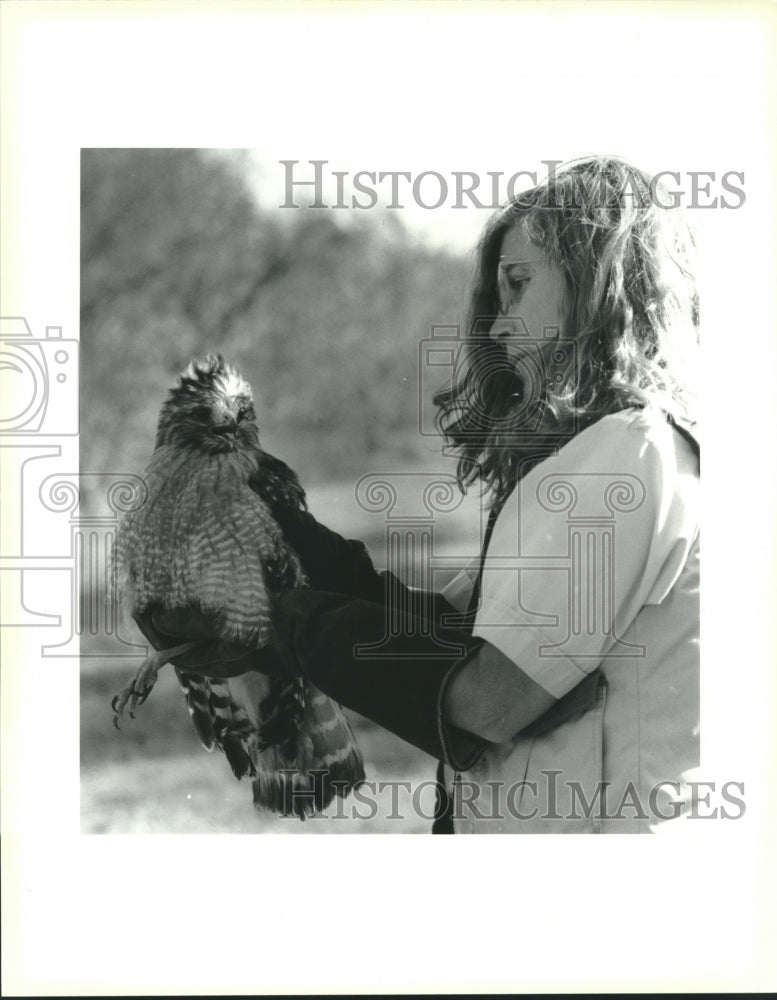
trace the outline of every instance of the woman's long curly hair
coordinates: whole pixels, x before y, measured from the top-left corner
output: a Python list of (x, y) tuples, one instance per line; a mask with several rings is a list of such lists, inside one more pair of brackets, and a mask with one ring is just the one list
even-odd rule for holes
[[(460, 363), (449, 385), (434, 395), (439, 428), (458, 455), (458, 478), (462, 489), (479, 480), (493, 495), (493, 503), (500, 505), (526, 471), (595, 420), (628, 407), (657, 407), (681, 422), (694, 423), (692, 383), (699, 324), (698, 296), (694, 274), (694, 239), (680, 208), (667, 208), (667, 194), (647, 174), (616, 158), (592, 157), (567, 164), (540, 185), (515, 197), (491, 219), (480, 241)], [(565, 280), (561, 337), (536, 343), (533, 364), (520, 371), (488, 333), (499, 312), (498, 271), (503, 240), (510, 229), (521, 222), (530, 240), (560, 268)]]

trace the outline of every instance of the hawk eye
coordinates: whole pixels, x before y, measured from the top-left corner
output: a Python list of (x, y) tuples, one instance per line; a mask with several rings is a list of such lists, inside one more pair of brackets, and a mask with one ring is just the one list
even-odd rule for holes
[(193, 415), (196, 419), (202, 422), (207, 422), (211, 417), (211, 410), (209, 406), (201, 405), (194, 408)]

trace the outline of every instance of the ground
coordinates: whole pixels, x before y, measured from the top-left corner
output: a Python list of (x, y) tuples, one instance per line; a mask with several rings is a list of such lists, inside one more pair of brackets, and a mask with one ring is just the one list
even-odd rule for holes
[[(208, 753), (199, 745), (172, 668), (165, 667), (149, 700), (138, 710), (136, 719), (123, 719), (120, 732), (113, 727), (110, 699), (134, 668), (129, 665), (83, 669), (81, 680), (81, 824), (82, 833), (429, 833), (434, 799), (432, 786), (421, 784), (435, 780), (435, 763), (430, 757), (353, 713), (349, 713), (364, 759), (368, 783), (358, 801), (353, 797), (332, 804), (324, 817), (303, 822), (256, 811), (252, 804), (250, 783), (236, 781), (222, 752)], [(379, 782), (410, 782), (410, 790), (398, 784), (378, 787)], [(411, 798), (416, 789), (416, 809)]]

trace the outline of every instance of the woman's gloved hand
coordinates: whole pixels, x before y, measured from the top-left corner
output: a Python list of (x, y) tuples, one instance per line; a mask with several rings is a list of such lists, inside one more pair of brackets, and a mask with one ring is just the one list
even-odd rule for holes
[(251, 671), (286, 677), (303, 677), (333, 699), (354, 710), (435, 757), (463, 770), (472, 765), (485, 741), (446, 724), (442, 712), (444, 694), (454, 674), (481, 648), (482, 641), (452, 629), (440, 630), (426, 620), (390, 611), (385, 605), (336, 593), (300, 589), (287, 592), (276, 602), (274, 613), (277, 641), (262, 650), (246, 650), (218, 638), (213, 619), (196, 608), (169, 611), (150, 609), (135, 619), (148, 640), (157, 649), (171, 648), (193, 639), (199, 644), (192, 650), (171, 660), (176, 666), (212, 677), (228, 677)]
[(253, 671), (276, 675), (287, 675), (291, 666), (282, 648), (276, 643), (259, 650), (251, 650), (219, 638), (213, 618), (195, 607), (169, 610), (151, 606), (141, 614), (134, 615), (134, 620), (149, 643), (158, 651), (173, 648), (187, 642), (196, 642), (193, 648), (169, 659), (178, 668), (212, 677), (225, 678)]
[(461, 625), (463, 615), (437, 592), (415, 590), (407, 586), (393, 572), (376, 570), (364, 543), (354, 539), (347, 539), (323, 525), (306, 511), (279, 507), (272, 510), (273, 515), (283, 532), (286, 540), (297, 553), (308, 577), (311, 589), (343, 594), (380, 604), (402, 609), (413, 616), (431, 620), (441, 627)]
[(196, 609), (148, 612), (136, 620), (148, 639), (158, 649), (171, 648), (185, 641), (197, 640), (196, 648), (170, 661), (182, 668), (221, 678), (253, 671), (281, 677), (302, 677), (326, 694), (457, 770), (467, 770), (477, 759), (488, 740), (450, 724), (444, 710), (448, 692), (461, 671), (488, 681), (481, 693), (513, 690), (526, 709), (526, 721), (515, 729), (536, 736), (589, 709), (601, 685), (601, 670), (595, 671), (560, 701), (548, 706), (548, 695), (528, 679), (516, 690), (515, 681), (522, 672), (492, 645), (463, 631), (391, 607), (337, 593), (297, 589), (280, 596), (273, 610), (277, 641), (261, 650), (246, 650), (217, 638), (213, 620)]
[(479, 755), (486, 741), (447, 724), (442, 712), (445, 694), (453, 677), (480, 649), (484, 641), (452, 628), (442, 628), (429, 621), (369, 601), (329, 592), (293, 589), (282, 596), (275, 608), (275, 626), (292, 674), (301, 675), (326, 694), (421, 749), (459, 769), (468, 769)]
[(312, 589), (348, 594), (381, 603), (385, 601), (385, 585), (383, 577), (376, 571), (365, 545), (361, 541), (345, 538), (321, 524), (307, 511), (285, 507), (272, 507), (272, 514), (282, 531), (286, 540), (299, 557)]

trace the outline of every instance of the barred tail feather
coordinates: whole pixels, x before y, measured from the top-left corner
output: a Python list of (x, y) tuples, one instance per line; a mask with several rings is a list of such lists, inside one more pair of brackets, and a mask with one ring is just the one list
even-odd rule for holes
[(254, 730), (244, 709), (232, 697), (228, 682), (206, 677), (176, 668), (177, 677), (185, 696), (188, 709), (201, 744), (210, 751), (216, 746), (223, 750), (233, 772), (238, 779), (247, 776), (254, 777), (256, 773), (251, 755)]
[(259, 754), (256, 759), (257, 776), (253, 783), (254, 803), (256, 807), (288, 815), (294, 815), (303, 820), (326, 808), (337, 795), (344, 798), (365, 779), (363, 759), (348, 722), (339, 705), (313, 687), (308, 687), (305, 716), (297, 738), (293, 757), (286, 754), (281, 748), (273, 747)]
[(256, 770), (250, 755), (247, 751), (243, 738), (227, 733), (217, 742), (225, 754), (235, 777), (239, 780), (247, 776), (254, 778), (256, 774)]
[(255, 732), (245, 709), (234, 700), (228, 681), (211, 679), (210, 684), (210, 705), (217, 745), (224, 751), (234, 775), (239, 779), (248, 776), (254, 778), (256, 772), (252, 758), (252, 750), (255, 740)]
[(293, 753), (293, 747), (304, 718), (306, 699), (306, 687), (303, 681), (296, 679), (289, 681), (271, 678), (270, 689), (259, 705), (261, 724), (258, 729), (259, 748), (264, 749), (271, 746), (289, 747), (289, 753)]
[[(316, 688), (296, 681), (286, 682), (257, 673), (249, 673), (226, 679), (216, 679), (176, 669), (196, 731), (203, 745), (209, 750), (216, 746), (223, 750), (235, 777), (252, 779), (253, 799), (256, 807), (303, 820), (325, 809), (337, 795), (344, 798), (365, 779), (363, 760), (349, 723), (339, 705)], [(273, 745), (267, 746), (268, 725), (276, 729), (280, 738)]]
[(211, 752), (215, 745), (215, 735), (210, 708), (208, 680), (203, 676), (185, 671), (176, 667), (176, 673), (179, 683), (184, 694), (188, 710), (201, 744), (207, 750)]

